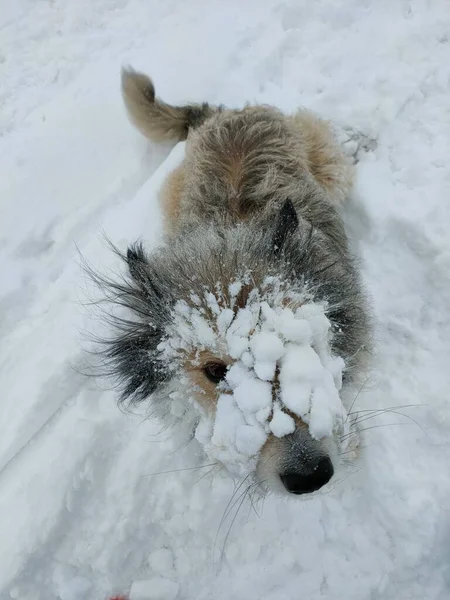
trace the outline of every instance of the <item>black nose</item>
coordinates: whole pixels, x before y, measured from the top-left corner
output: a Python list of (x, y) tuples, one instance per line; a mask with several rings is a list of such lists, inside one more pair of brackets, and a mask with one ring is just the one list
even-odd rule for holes
[(331, 460), (327, 457), (320, 460), (314, 468), (314, 469), (307, 473), (288, 472), (280, 476), (284, 486), (288, 492), (295, 494), (301, 494), (310, 493), (316, 491), (329, 482), (334, 473), (334, 469)]

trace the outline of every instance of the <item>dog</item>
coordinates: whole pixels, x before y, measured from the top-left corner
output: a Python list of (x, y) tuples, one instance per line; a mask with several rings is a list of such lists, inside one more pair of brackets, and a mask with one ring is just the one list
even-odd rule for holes
[(110, 298), (129, 312), (124, 318), (116, 318), (114, 335), (105, 342), (104, 356), (121, 389), (121, 402), (150, 403), (156, 415), (165, 420), (191, 419), (194, 434), (212, 460), (236, 476), (251, 476), (261, 489), (299, 495), (312, 493), (331, 485), (337, 469), (358, 456), (359, 432), (350, 408), (356, 386), (369, 366), (371, 318), (356, 260), (350, 249), (340, 210), (353, 185), (355, 162), (338, 142), (333, 126), (306, 109), (289, 116), (270, 106), (250, 105), (238, 110), (207, 104), (172, 106), (157, 98), (151, 78), (130, 68), (122, 71), (122, 93), (130, 121), (151, 141), (185, 142), (185, 158), (168, 176), (160, 192), (165, 231), (163, 244), (148, 255), (140, 243), (132, 244), (123, 258), (128, 269), (125, 280), (107, 283)]

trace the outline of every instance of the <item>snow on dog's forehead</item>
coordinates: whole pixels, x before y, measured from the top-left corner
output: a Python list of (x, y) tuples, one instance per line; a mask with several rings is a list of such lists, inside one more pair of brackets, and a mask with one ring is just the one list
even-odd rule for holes
[[(343, 359), (330, 355), (330, 325), (324, 305), (312, 302), (307, 296), (290, 292), (278, 279), (270, 277), (258, 288), (249, 288), (248, 280), (232, 282), (226, 295), (218, 288), (214, 291), (205, 290), (202, 298), (195, 294), (190, 295), (190, 303), (181, 300), (174, 306), (172, 323), (167, 327), (167, 339), (160, 345), (161, 357), (172, 365), (174, 369), (180, 368), (182, 362), (175, 360), (184, 354), (207, 350), (216, 355), (218, 360), (225, 359), (232, 362), (224, 381), (220, 383), (215, 418), (204, 414), (196, 433), (211, 459), (220, 461), (232, 471), (241, 475), (254, 471), (259, 452), (270, 434), (280, 438), (293, 432), (296, 427), (293, 416), (297, 416), (306, 423), (312, 436), (317, 439), (330, 435), (340, 422), (342, 410), (339, 392), (342, 383)], [(237, 305), (237, 299), (245, 284), (247, 293), (245, 305)]]

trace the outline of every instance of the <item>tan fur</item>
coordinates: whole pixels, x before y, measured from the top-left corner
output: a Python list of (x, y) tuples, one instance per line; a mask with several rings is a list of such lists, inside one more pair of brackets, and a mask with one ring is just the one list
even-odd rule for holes
[(350, 191), (354, 178), (354, 170), (349, 167), (349, 161), (337, 144), (333, 136), (330, 124), (324, 120), (305, 110), (301, 110), (291, 118), (292, 124), (301, 131), (304, 141), (307, 162), (308, 168), (319, 184), (333, 197), (342, 201)]
[(218, 358), (217, 356), (208, 351), (200, 351), (192, 354), (187, 357), (184, 364), (184, 369), (192, 384), (197, 402), (206, 410), (214, 415), (218, 396), (217, 385), (210, 381), (203, 372), (204, 367), (210, 362), (222, 362), (228, 365), (232, 364), (232, 359), (227, 356)]
[(213, 113), (213, 109), (209, 109), (206, 105), (200, 106), (194, 105), (180, 106), (172, 106), (155, 97), (155, 90), (152, 80), (146, 75), (130, 69), (122, 69), (122, 93), (125, 105), (130, 119), (143, 135), (152, 140), (158, 142), (169, 139), (180, 141), (186, 139), (190, 122), (195, 121), (199, 112)]
[(175, 227), (180, 215), (180, 204), (185, 182), (184, 164), (182, 163), (167, 176), (160, 193), (160, 201), (163, 214), (164, 226), (166, 233), (170, 233)]
[[(210, 118), (188, 136), (184, 165), (175, 174), (171, 174), (163, 196), (163, 203), (168, 203), (164, 211), (170, 223), (169, 229), (174, 231), (179, 223), (187, 219), (205, 220), (211, 212), (220, 212), (231, 222), (241, 221), (261, 212), (268, 204), (265, 198), (273, 197), (271, 191), (275, 188), (280, 196), (293, 197), (301, 189), (304, 197), (314, 194), (318, 184), (334, 205), (338, 206), (349, 192), (353, 178), (353, 167), (334, 141), (331, 130), (326, 122), (309, 113), (302, 112), (293, 117), (286, 117), (277, 111), (264, 107), (248, 107), (240, 111), (225, 111)], [(244, 130), (244, 123), (255, 123)], [(310, 204), (308, 211), (314, 208)]]
[(207, 379), (200, 369), (187, 369), (186, 372), (190, 380), (193, 387), (194, 396), (197, 402), (209, 413), (213, 415), (215, 414), (217, 401), (217, 386)]
[(185, 139), (187, 132), (182, 115), (175, 108), (155, 99), (155, 90), (152, 80), (144, 74), (135, 72), (131, 70), (122, 70), (122, 91), (125, 105), (130, 119), (143, 135), (155, 141), (162, 141), (166, 139)]

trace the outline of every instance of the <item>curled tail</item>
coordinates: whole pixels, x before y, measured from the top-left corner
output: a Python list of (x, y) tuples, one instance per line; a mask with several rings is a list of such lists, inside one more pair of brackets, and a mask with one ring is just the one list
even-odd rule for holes
[(169, 105), (156, 98), (154, 84), (148, 76), (128, 68), (122, 70), (122, 92), (126, 109), (131, 120), (144, 136), (154, 141), (172, 140), (181, 141), (186, 139), (190, 128), (197, 127), (219, 110), (217, 107), (212, 107), (205, 103), (198, 105), (174, 106)]

